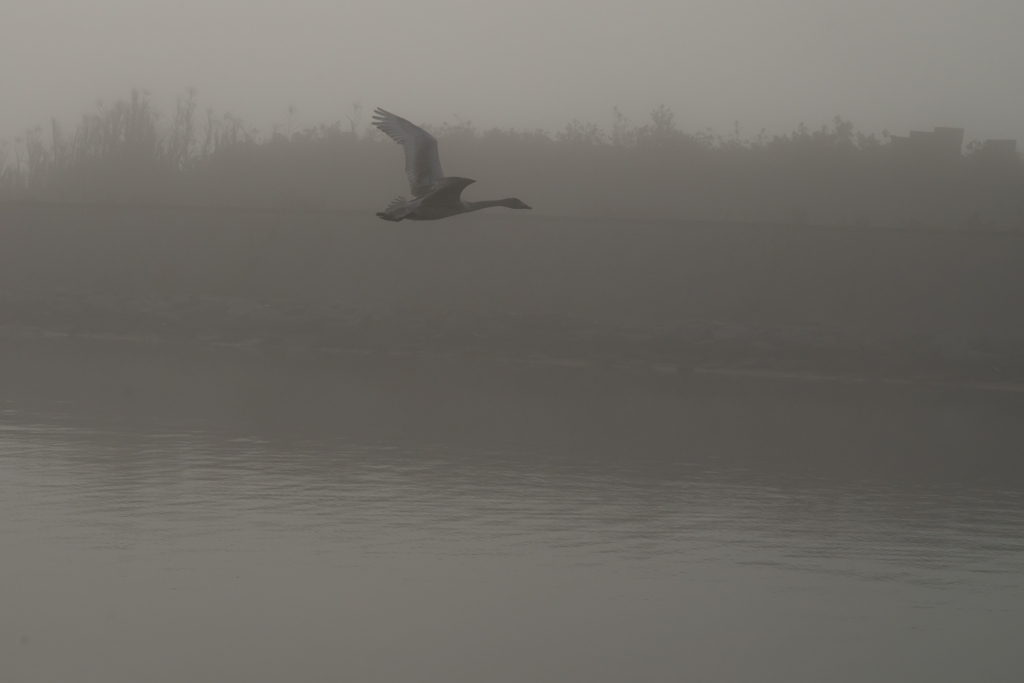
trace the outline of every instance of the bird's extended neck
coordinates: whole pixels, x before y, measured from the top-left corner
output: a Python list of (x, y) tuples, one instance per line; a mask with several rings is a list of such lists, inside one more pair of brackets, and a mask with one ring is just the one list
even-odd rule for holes
[(474, 211), (487, 208), (500, 206), (510, 208), (515, 208), (514, 204), (516, 200), (512, 198), (507, 198), (505, 199), (477, 201), (469, 201), (463, 200), (464, 205), (467, 207), (467, 211)]

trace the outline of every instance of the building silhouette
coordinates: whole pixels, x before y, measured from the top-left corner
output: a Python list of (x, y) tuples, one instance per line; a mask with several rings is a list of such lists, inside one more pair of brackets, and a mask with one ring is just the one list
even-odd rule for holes
[(934, 158), (956, 158), (961, 156), (964, 136), (964, 129), (951, 127), (937, 127), (932, 131), (910, 131), (909, 136), (890, 136), (890, 141), (894, 149), (912, 154)]

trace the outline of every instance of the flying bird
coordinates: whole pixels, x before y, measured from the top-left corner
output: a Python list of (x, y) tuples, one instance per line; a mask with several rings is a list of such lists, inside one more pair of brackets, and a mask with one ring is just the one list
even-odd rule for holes
[(472, 202), (461, 199), (461, 192), (476, 180), (459, 177), (444, 177), (439, 160), (437, 140), (426, 131), (407, 120), (377, 107), (373, 117), (373, 125), (400, 144), (404, 149), (406, 174), (413, 199), (409, 200), (399, 197), (392, 201), (385, 210), (376, 214), (380, 218), (391, 221), (412, 220), (435, 220), (495, 206), (501, 206), (514, 209), (531, 209), (528, 205), (516, 198)]

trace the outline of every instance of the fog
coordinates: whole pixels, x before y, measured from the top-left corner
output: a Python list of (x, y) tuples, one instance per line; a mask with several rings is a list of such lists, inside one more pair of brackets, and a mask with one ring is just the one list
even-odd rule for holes
[(288, 106), (294, 106), (303, 126), (342, 120), (353, 102), (385, 107), (419, 123), (471, 121), (478, 126), (558, 129), (575, 118), (610, 128), (613, 106), (637, 121), (662, 103), (676, 111), (682, 130), (730, 132), (737, 120), (745, 136), (788, 133), (802, 122), (814, 129), (840, 115), (868, 134), (948, 126), (966, 127), (968, 139), (1024, 138), (1024, 92), (1019, 77), (1024, 45), (1019, 39), (1024, 7), (1016, 0), (863, 2), (799, 0), (768, 4), (747, 0), (717, 1), (559, 2), (476, 3), (444, 0), (426, 5), (412, 1), (348, 3), (306, 0), (290, 3), (181, 0), (173, 3), (142, 3), (123, 0), (17, 2), (0, 6), (0, 80), (4, 85), (0, 138), (11, 138), (54, 117), (69, 126), (98, 99), (110, 102), (131, 87), (148, 88), (164, 111), (190, 86), (219, 112), (233, 112), (264, 131), (286, 122)]
[[(23, 682), (532, 681), (1009, 681), (1024, 665), (1024, 392), (1024, 101), (1021, 3), (868, 2), (398, 3), (99, 2), (4, 3), (0, 16), (0, 504), (0, 679)], [(413, 122), (388, 117), (375, 129), (369, 116), (378, 105)], [(400, 142), (421, 151), (410, 180)], [(412, 185), (429, 191), (379, 213)]]

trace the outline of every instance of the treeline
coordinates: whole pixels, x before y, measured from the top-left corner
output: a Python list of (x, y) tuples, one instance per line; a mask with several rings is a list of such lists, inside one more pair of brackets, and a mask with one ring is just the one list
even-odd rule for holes
[[(1006, 230), (1024, 230), (1024, 161), (1019, 157), (996, 157), (974, 143), (963, 156), (922, 154), (855, 131), (852, 123), (837, 117), (832, 125), (813, 131), (802, 125), (789, 135), (742, 138), (738, 127), (729, 135), (679, 130), (671, 110), (660, 106), (645, 123), (635, 125), (615, 109), (609, 130), (576, 119), (559, 131), (503, 129), (479, 130), (469, 122), (428, 127), (439, 140), (442, 164), (448, 174), (481, 179), (467, 191), (467, 197), (519, 196), (542, 213), (614, 218), (668, 219), (871, 226), (919, 226)], [(398, 194), (407, 194), (400, 148), (367, 124), (358, 105), (343, 121), (297, 129), (291, 110), (288, 122), (263, 135), (237, 117), (200, 111), (194, 90), (179, 99), (170, 117), (156, 110), (145, 92), (133, 91), (129, 98), (84, 115), (74, 131), (66, 132), (54, 121), (47, 130), (39, 127), (0, 147), (0, 200), (21, 201), (299, 208), (375, 211)]]

